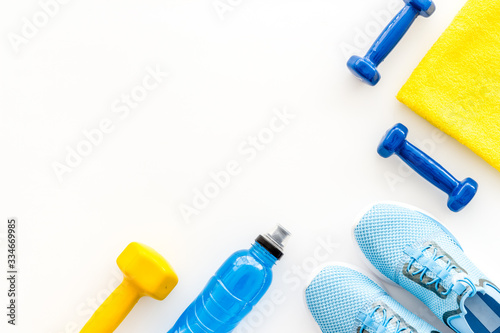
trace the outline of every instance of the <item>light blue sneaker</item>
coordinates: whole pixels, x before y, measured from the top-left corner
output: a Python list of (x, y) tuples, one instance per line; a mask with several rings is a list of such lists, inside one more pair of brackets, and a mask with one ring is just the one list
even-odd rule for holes
[(310, 311), (323, 333), (440, 333), (434, 328), (399, 304), (374, 282), (358, 271), (342, 265), (334, 265), (323, 268), (313, 279), (306, 290), (306, 302)]
[(449, 231), (431, 217), (413, 208), (395, 204), (377, 204), (367, 211), (354, 230), (354, 237), (360, 248), (370, 263), (387, 278), (412, 293), (431, 309), (433, 313), (452, 329), (460, 333), (500, 333), (500, 290), (468, 259), (459, 243)]

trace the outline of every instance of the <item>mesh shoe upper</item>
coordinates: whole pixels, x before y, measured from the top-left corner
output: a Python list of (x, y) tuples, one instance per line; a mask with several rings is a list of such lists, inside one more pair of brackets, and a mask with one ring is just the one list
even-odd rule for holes
[(368, 260), (383, 274), (388, 278), (412, 293), (421, 300), (440, 318), (447, 324), (450, 317), (455, 316), (463, 311), (462, 297), (469, 291), (479, 288), (488, 280), (466, 256), (456, 239), (440, 224), (429, 216), (411, 209), (392, 204), (378, 204), (373, 207), (364, 215), (354, 231), (356, 241)]
[(408, 333), (437, 333), (434, 328), (407, 310), (388, 295), (374, 282), (362, 274), (352, 269), (342, 266), (327, 266), (315, 277), (306, 290), (306, 298), (307, 304), (314, 318), (324, 333), (349, 333), (354, 332), (361, 333), (365, 332), (370, 333), (380, 332), (393, 333), (403, 332)]

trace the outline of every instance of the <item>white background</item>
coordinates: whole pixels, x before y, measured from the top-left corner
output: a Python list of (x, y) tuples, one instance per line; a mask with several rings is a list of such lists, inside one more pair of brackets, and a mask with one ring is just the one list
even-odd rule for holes
[[(396, 200), (415, 205), (436, 215), (460, 240), (468, 255), (494, 281), (500, 281), (497, 253), (500, 174), (453, 138), (447, 137), (396, 100), (395, 95), (421, 59), (464, 4), (465, 0), (438, 0), (436, 13), (429, 19), (420, 18), (380, 68), (383, 80), (374, 88), (355, 80), (346, 68), (345, 45), (358, 46), (364, 54), (368, 48), (359, 31), (382, 30), (372, 11), (393, 11), (389, 0), (251, 0), (232, 1), (233, 10), (220, 17), (210, 0), (70, 1), (15, 52), (8, 37), (20, 33), (24, 23), (42, 10), (38, 1), (2, 1), (0, 12), (1, 45), (0, 144), (2, 156), (0, 219), (16, 216), (19, 220), (19, 290), (18, 327), (6, 329), (5, 309), (1, 311), (1, 332), (78, 332), (90, 315), (92, 304), (118, 282), (117, 256), (131, 240), (149, 244), (168, 259), (180, 277), (180, 284), (164, 302), (142, 299), (116, 332), (166, 332), (223, 261), (235, 250), (249, 247), (254, 237), (280, 223), (294, 233), (282, 261), (276, 267), (272, 288), (240, 332), (318, 332), (303, 303), (304, 277), (316, 266), (330, 260), (361, 265), (349, 232), (355, 216), (367, 205), (378, 200)], [(421, 146), (459, 178), (472, 177), (478, 181), (481, 189), (467, 209), (457, 214), (446, 209), (447, 196), (415, 174), (409, 174), (396, 157), (384, 161), (376, 152), (377, 143), (387, 129), (399, 121), (410, 127), (409, 140)], [(231, 159), (240, 162), (241, 172), (187, 224), (178, 210), (182, 204), (192, 205), (193, 191), (210, 183), (210, 172), (220, 172)], [(115, 128), (60, 182), (53, 169), (54, 162), (64, 163), (68, 146), (74, 149), (85, 137), (82, 131), (95, 129), (103, 118), (112, 119)], [(158, 66), (170, 76), (125, 118), (113, 112), (113, 103), (139, 85), (147, 74), (146, 68)], [(239, 146), (268, 126), (274, 110), (286, 108), (296, 117), (251, 161), (237, 151)], [(431, 319), (422, 306), (399, 290), (390, 291), (416, 313)], [(6, 284), (2, 277), (0, 304), (6, 304)], [(5, 240), (2, 240), (1, 270), (5, 272)], [(330, 254), (320, 247), (325, 242), (332, 243)], [(400, 177), (391, 185), (387, 177)], [(7, 229), (3, 222), (0, 235)]]

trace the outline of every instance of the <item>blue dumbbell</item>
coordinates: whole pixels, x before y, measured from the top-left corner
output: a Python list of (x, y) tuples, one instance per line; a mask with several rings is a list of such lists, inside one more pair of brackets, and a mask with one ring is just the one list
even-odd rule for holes
[(419, 15), (428, 17), (434, 13), (435, 9), (435, 5), (432, 0), (404, 0), (405, 6), (384, 30), (372, 46), (364, 58), (357, 56), (352, 56), (349, 60), (347, 64), (352, 73), (366, 83), (373, 86), (377, 84), (380, 79), (380, 75), (377, 68), (380, 64), (394, 48), (406, 33), (414, 21)]
[(397, 124), (387, 132), (378, 147), (378, 154), (386, 159), (396, 153), (403, 161), (419, 174), (440, 189), (449, 195), (448, 206), (450, 210), (457, 212), (461, 210), (470, 202), (477, 192), (478, 185), (475, 180), (468, 178), (460, 182), (438, 163), (406, 140), (408, 130), (403, 124)]

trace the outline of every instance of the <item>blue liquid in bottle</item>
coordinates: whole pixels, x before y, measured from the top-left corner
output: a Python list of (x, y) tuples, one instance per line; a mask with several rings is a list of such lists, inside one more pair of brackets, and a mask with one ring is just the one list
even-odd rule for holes
[(272, 266), (281, 258), (286, 239), (290, 236), (290, 232), (279, 226), (272, 233), (259, 236), (249, 250), (242, 250), (235, 253), (227, 259), (210, 280), (204, 289), (193, 303), (188, 307), (168, 333), (224, 333), (231, 332), (252, 309), (264, 295), (272, 283)]

